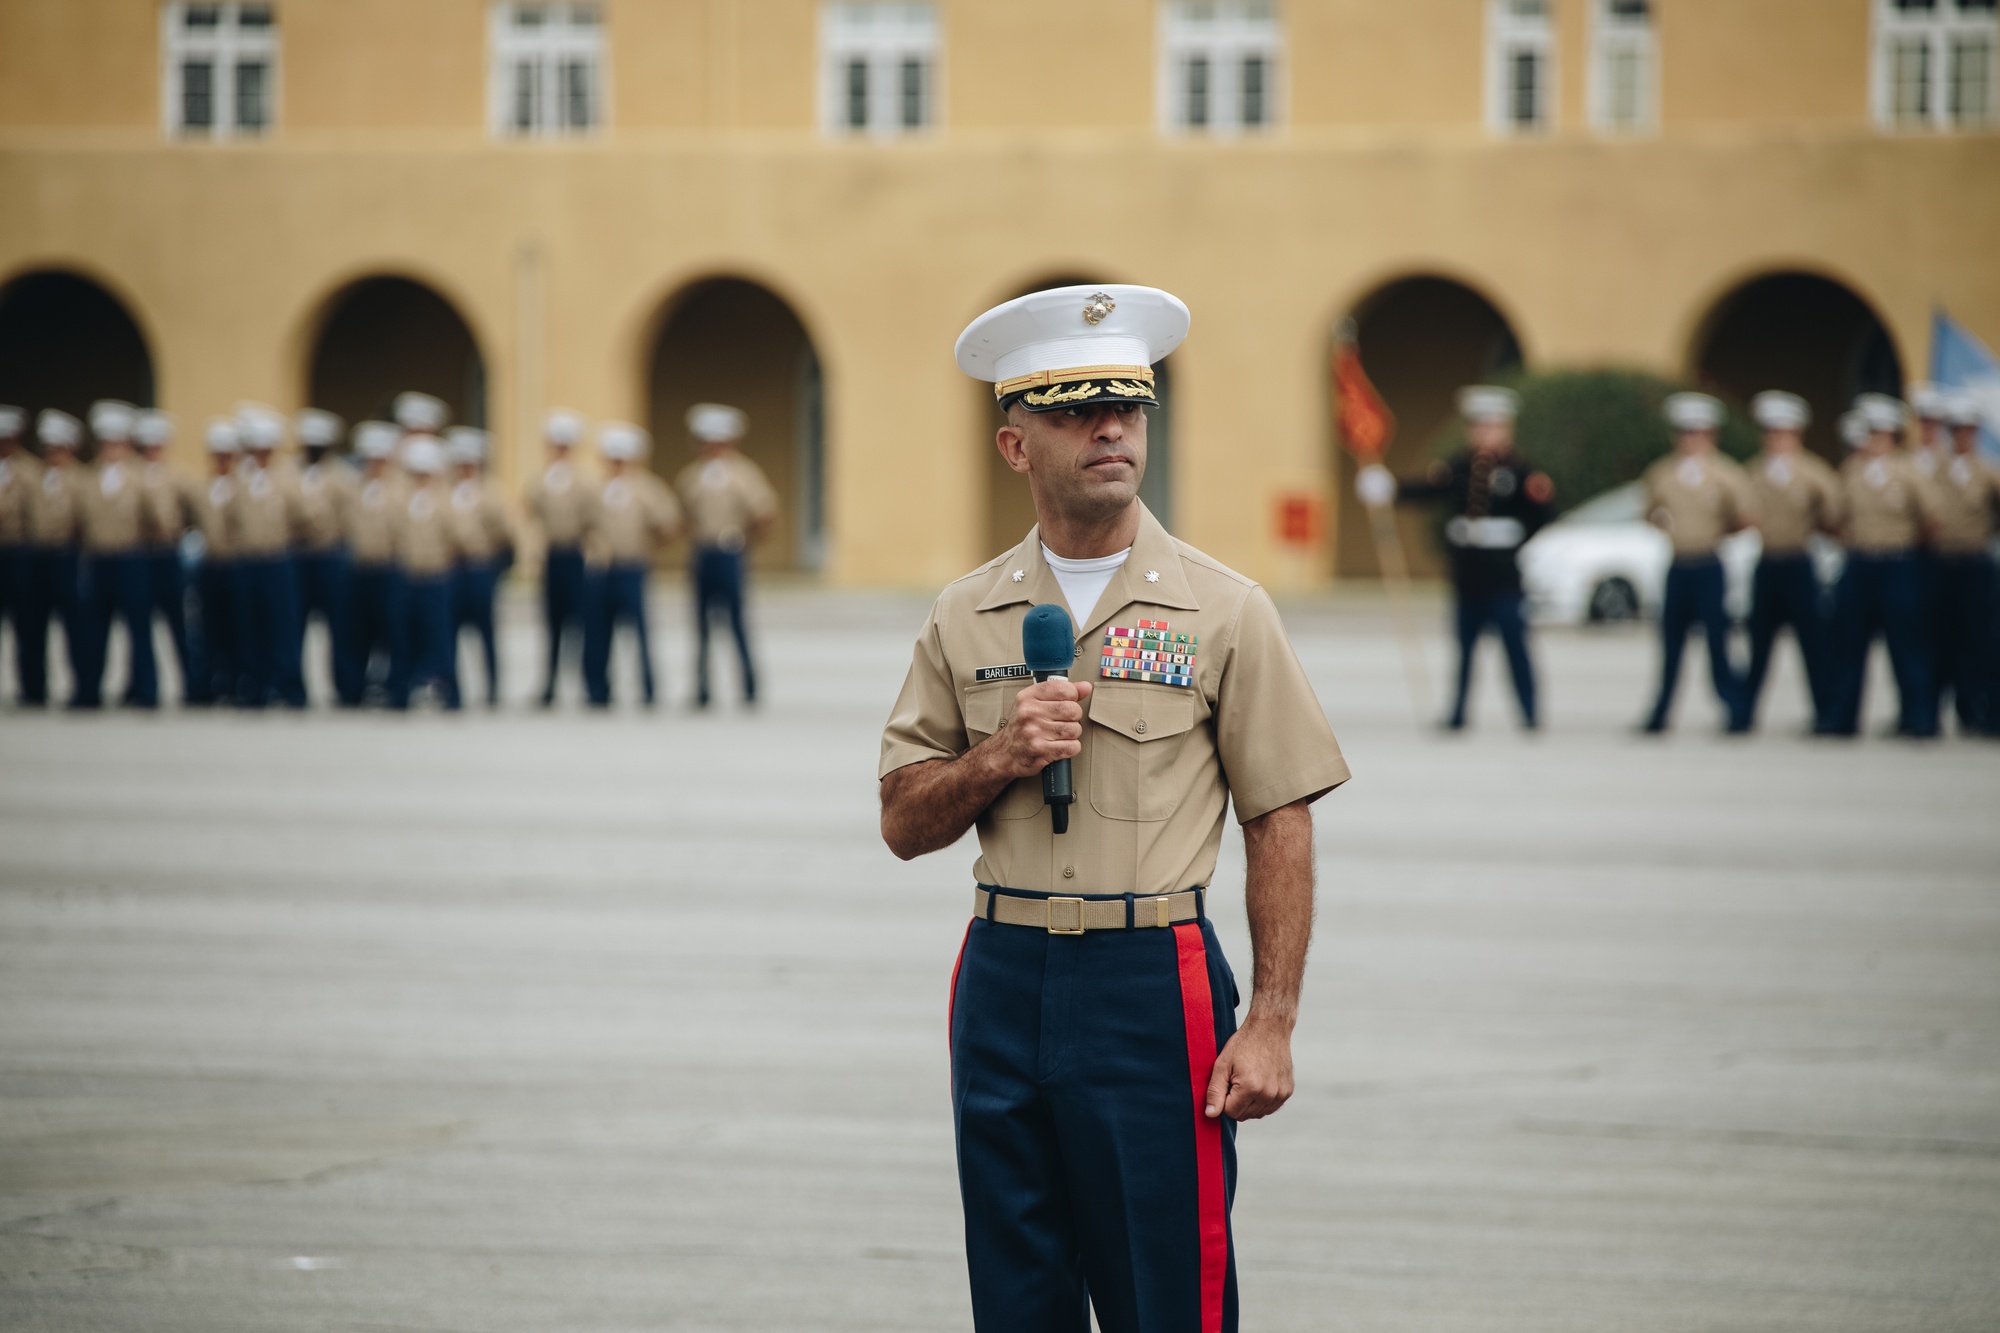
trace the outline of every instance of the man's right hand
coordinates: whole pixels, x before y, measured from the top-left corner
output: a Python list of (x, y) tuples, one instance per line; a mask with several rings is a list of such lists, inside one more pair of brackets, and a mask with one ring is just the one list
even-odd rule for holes
[(1094, 687), (1090, 682), (1056, 678), (1029, 686), (1018, 694), (1013, 713), (993, 739), (996, 766), (1011, 779), (1039, 774), (1049, 764), (1081, 753), (1082, 705)]

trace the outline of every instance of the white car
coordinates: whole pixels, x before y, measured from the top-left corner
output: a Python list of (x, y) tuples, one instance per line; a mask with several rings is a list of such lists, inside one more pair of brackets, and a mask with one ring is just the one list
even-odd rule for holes
[[(1521, 548), (1519, 559), (1530, 617), (1539, 623), (1568, 624), (1629, 621), (1658, 614), (1672, 551), (1667, 534), (1645, 521), (1643, 486), (1634, 482), (1596, 496), (1541, 530)], [(1762, 548), (1759, 536), (1753, 528), (1725, 538), (1719, 551), (1726, 577), (1725, 604), (1733, 620), (1741, 620), (1748, 615), (1752, 576)]]

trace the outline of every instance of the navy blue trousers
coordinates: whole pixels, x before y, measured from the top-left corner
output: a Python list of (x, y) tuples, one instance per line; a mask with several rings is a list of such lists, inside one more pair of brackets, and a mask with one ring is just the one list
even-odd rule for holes
[(745, 700), (756, 700), (756, 674), (744, 622), (744, 598), (746, 575), (746, 561), (744, 552), (711, 547), (697, 550), (691, 571), (693, 577), (697, 635), (696, 702), (704, 706), (710, 701), (709, 642), (711, 620), (719, 614), (727, 617), (739, 656)]
[(1802, 552), (1763, 556), (1756, 567), (1748, 627), (1751, 652), (1750, 663), (1744, 686), (1745, 712), (1753, 721), (1768, 673), (1777, 632), (1787, 625), (1791, 626), (1802, 657), (1816, 726), (1826, 718), (1830, 694), (1828, 679), (1831, 664), (1828, 640), (1828, 621), (1819, 583), (1810, 554)]
[(977, 1333), (1089, 1333), (1091, 1306), (1104, 1333), (1224, 1333), (1237, 1327), (1236, 1274), (1228, 1218), (1236, 1177), (1233, 1121), (1207, 1119), (1200, 1111), (1216, 1054), (1234, 1032), (1237, 987), (1207, 920), (1168, 928), (1053, 936), (1044, 930), (975, 920), (969, 928), (953, 980), (949, 1020), (954, 1118), (974, 1322)]
[(393, 688), (408, 657), (404, 577), (398, 567), (382, 565), (363, 565), (355, 567), (353, 583), (354, 648), (357, 683), (364, 698), (371, 687), (393, 697)]
[(485, 699), (488, 704), (497, 704), (499, 696), (498, 663), (495, 630), (495, 606), (500, 568), (496, 561), (470, 561), (460, 564), (454, 574), (454, 658), (459, 634), (469, 627), (478, 636), (486, 683)]
[(199, 702), (202, 691), (197, 687), (195, 650), (190, 641), (187, 599), (187, 581), (178, 549), (170, 547), (150, 551), (146, 557), (150, 590), (151, 614), (164, 618), (177, 664), (181, 673), (184, 702)]
[(437, 686), (444, 708), (457, 710), (461, 705), (456, 659), (456, 639), (452, 601), (453, 583), (450, 575), (420, 576), (406, 574), (403, 578), (407, 653), (400, 670), (393, 666), (389, 691), (391, 708), (407, 708), (412, 693), (430, 686)]
[(81, 680), (85, 658), (85, 633), (78, 582), (80, 565), (75, 551), (67, 548), (21, 547), (17, 559), (15, 624), (17, 639), (17, 671), (21, 703), (40, 707), (48, 702), (48, 630), (51, 619), (59, 619), (64, 629), (68, 659), (73, 678)]
[(79, 595), (82, 604), (83, 650), (71, 705), (80, 708), (101, 708), (103, 679), (107, 667), (111, 629), (115, 620), (124, 623), (130, 647), (129, 685), (124, 698), (127, 703), (147, 708), (158, 706), (157, 670), (152, 638), (152, 609), (150, 556), (142, 550), (122, 553), (90, 555), (81, 565)]
[(306, 624), (316, 614), (326, 626), (329, 644), (330, 672), (338, 702), (344, 706), (359, 705), (363, 693), (353, 640), (353, 566), (346, 548), (307, 552), (298, 558), (300, 613), (298, 620), (301, 657)]
[(583, 555), (578, 547), (552, 547), (547, 552), (543, 578), (543, 603), (548, 650), (547, 665), (542, 701), (546, 705), (554, 701), (565, 639), (570, 638), (582, 650), (588, 639), (586, 620), (587, 578)]
[(1898, 689), (1901, 713), (1900, 732), (1925, 738), (1937, 733), (1923, 573), (1911, 552), (1878, 554), (1850, 551), (1835, 597), (1833, 633), (1838, 655), (1839, 694), (1826, 729), (1830, 734), (1855, 735), (1859, 730), (1870, 647), (1878, 633), (1885, 639)]
[(643, 699), (649, 705), (655, 702), (655, 687), (645, 602), (648, 567), (641, 565), (613, 565), (590, 578), (586, 592), (589, 603), (584, 648), (584, 677), (589, 703), (602, 708), (611, 702), (610, 662), (614, 633), (620, 621), (630, 625), (636, 638)]
[(274, 702), (301, 709), (306, 702), (299, 652), (300, 637), (298, 571), (291, 556), (250, 556), (234, 561), (233, 608), (236, 622), (237, 682), (235, 696), (238, 706), (260, 708)]
[(1939, 625), (1935, 694), (1950, 692), (1962, 732), (1991, 735), (1996, 725), (1994, 690), (1996, 669), (2000, 669), (2000, 602), (1996, 602), (1996, 572), (1992, 557), (1985, 552), (1939, 556), (1935, 594)]
[(1454, 703), (1447, 725), (1454, 730), (1464, 728), (1475, 650), (1481, 633), (1489, 627), (1501, 638), (1523, 720), (1530, 728), (1537, 725), (1536, 681), (1527, 645), (1527, 631), (1521, 594), (1477, 596), (1460, 592), (1455, 603), (1455, 625), (1459, 648), (1459, 666)]
[(1709, 557), (1674, 561), (1667, 572), (1660, 621), (1663, 655), (1658, 696), (1646, 727), (1656, 731), (1666, 727), (1676, 692), (1687, 635), (1697, 623), (1702, 627), (1707, 643), (1713, 688), (1726, 709), (1728, 729), (1741, 732), (1750, 724), (1743, 685), (1729, 658), (1729, 623), (1724, 603), (1725, 575), (1719, 559)]
[(190, 632), (190, 648), (194, 651), (195, 665), (190, 678), (188, 702), (200, 704), (231, 701), (235, 695), (238, 669), (233, 562), (210, 558), (201, 563), (196, 579), (198, 618), (198, 629)]

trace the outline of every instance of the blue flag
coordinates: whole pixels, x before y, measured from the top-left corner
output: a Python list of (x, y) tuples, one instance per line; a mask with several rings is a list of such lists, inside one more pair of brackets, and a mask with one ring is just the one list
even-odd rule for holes
[(1983, 419), (1980, 430), (1980, 450), (1988, 458), (2000, 460), (2000, 416), (2000, 361), (1981, 341), (1939, 308), (1934, 312), (1931, 369), (1931, 380), (1942, 387), (1969, 393), (1980, 403)]

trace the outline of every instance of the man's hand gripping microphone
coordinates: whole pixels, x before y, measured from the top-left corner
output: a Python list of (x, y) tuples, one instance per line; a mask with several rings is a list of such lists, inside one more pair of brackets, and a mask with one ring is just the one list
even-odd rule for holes
[[(1056, 677), (1066, 677), (1075, 657), (1074, 629), (1069, 613), (1059, 604), (1041, 604), (1032, 608), (1025, 617), (1023, 627), (1023, 659), (1037, 683)], [(1050, 806), (1054, 833), (1061, 834), (1067, 831), (1071, 804), (1075, 801), (1070, 758), (1050, 762), (1041, 772), (1045, 803)]]

